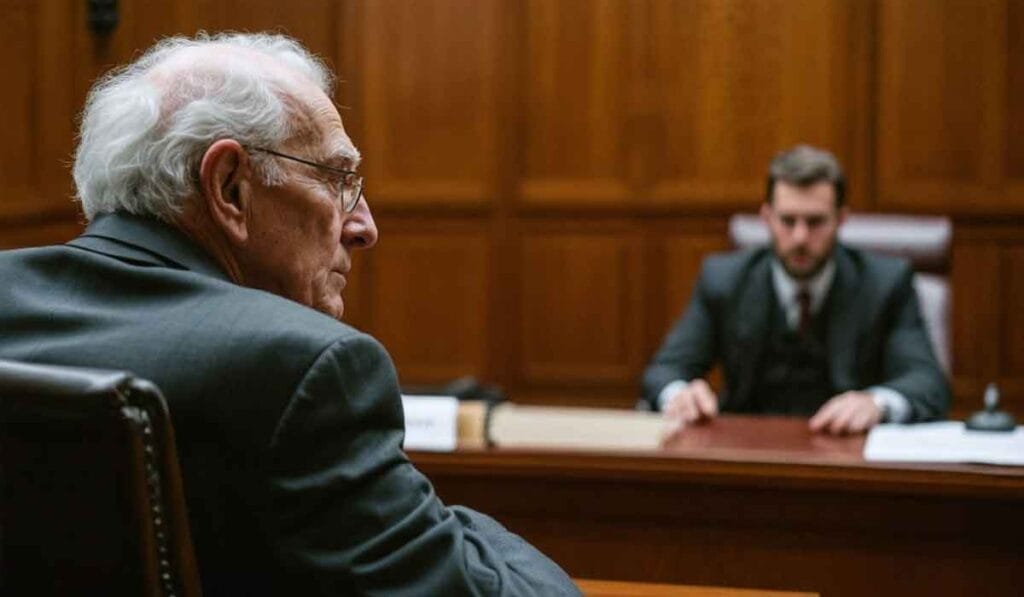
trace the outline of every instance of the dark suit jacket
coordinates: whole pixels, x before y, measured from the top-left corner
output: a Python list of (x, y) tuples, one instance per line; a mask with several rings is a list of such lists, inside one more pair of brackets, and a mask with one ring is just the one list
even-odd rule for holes
[(176, 431), (196, 551), (206, 595), (292, 594), (472, 595), (577, 594), (570, 580), (553, 562), (488, 517), (468, 509), (444, 506), (402, 451), (403, 417), (396, 374), (386, 351), (373, 338), (313, 310), (274, 295), (232, 284), (208, 256), (176, 230), (151, 220), (124, 215), (106, 215), (95, 220), (86, 233), (66, 246), (0, 252), (0, 357), (24, 361), (129, 370), (156, 383), (166, 395)]
[[(910, 268), (905, 261), (862, 252), (839, 245), (834, 252), (836, 272), (827, 302), (828, 332), (827, 342), (831, 381), (837, 393), (881, 384), (903, 394), (910, 402), (912, 421), (938, 418), (946, 412), (950, 398), (947, 382), (936, 360), (920, 314)], [(726, 390), (720, 398), (721, 411), (749, 412), (759, 364), (764, 353), (774, 292), (770, 264), (774, 254), (767, 247), (710, 256), (706, 259), (689, 305), (642, 376), (644, 397), (657, 409), (657, 397), (663, 386), (676, 379), (702, 378), (719, 359), (723, 362)]]

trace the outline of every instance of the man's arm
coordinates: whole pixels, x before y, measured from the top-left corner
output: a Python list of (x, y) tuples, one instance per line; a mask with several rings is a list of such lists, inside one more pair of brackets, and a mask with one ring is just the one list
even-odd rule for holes
[(643, 373), (642, 384), (644, 398), (650, 403), (653, 410), (661, 410), (662, 404), (658, 397), (669, 384), (679, 381), (689, 382), (703, 377), (713, 364), (716, 354), (714, 311), (707, 290), (707, 263), (706, 261), (689, 303), (683, 315), (675, 324)]
[(276, 549), (276, 559), (286, 572), (291, 593), (314, 595), (371, 594), (394, 595), (575, 595), (579, 592), (558, 565), (492, 519), (469, 509), (444, 507), (427, 479), (414, 468), (402, 451), (403, 421), (396, 375), (384, 349), (371, 337), (360, 335), (336, 343), (321, 354), (299, 386), (280, 423), (270, 447), (272, 524), (269, 540)]
[(811, 431), (827, 431), (831, 433), (858, 433), (866, 431), (876, 424), (883, 421), (906, 422), (930, 420), (943, 416), (948, 408), (950, 397), (947, 381), (934, 355), (919, 308), (918, 301), (912, 282), (912, 271), (907, 266), (900, 274), (889, 301), (885, 316), (886, 326), (881, 344), (882, 382), (862, 391), (850, 391), (837, 395), (824, 404), (808, 423)]
[(922, 421), (940, 418), (946, 414), (950, 401), (950, 392), (947, 380), (934, 354), (919, 307), (918, 299), (912, 283), (912, 272), (908, 267), (901, 275), (894, 289), (891, 302), (891, 323), (883, 343), (882, 380), (878, 385), (894, 390), (906, 398), (910, 408), (908, 421)]

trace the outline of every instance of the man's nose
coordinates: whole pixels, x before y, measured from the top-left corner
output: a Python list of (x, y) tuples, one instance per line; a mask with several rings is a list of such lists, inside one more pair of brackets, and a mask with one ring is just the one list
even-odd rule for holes
[(362, 249), (369, 248), (376, 244), (378, 236), (378, 230), (364, 195), (360, 200), (355, 210), (348, 215), (343, 225), (341, 242), (347, 249)]
[(806, 221), (799, 219), (794, 224), (792, 234), (793, 240), (797, 242), (802, 242), (807, 239), (809, 232), (809, 227)]

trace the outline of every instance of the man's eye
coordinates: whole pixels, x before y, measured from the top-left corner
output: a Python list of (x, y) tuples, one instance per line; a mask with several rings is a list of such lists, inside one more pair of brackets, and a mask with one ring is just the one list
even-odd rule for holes
[(822, 226), (826, 220), (822, 217), (812, 217), (807, 219), (807, 226), (810, 228), (814, 228)]
[(783, 225), (787, 227), (793, 227), (796, 222), (796, 218), (789, 216), (781, 216), (780, 219)]
[(350, 188), (354, 183), (356, 176), (350, 174), (332, 173), (330, 180), (331, 186), (337, 190), (340, 190)]

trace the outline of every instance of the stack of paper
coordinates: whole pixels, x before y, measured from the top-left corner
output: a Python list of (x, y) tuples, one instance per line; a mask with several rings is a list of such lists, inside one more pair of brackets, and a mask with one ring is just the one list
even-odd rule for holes
[(1020, 426), (1011, 432), (983, 432), (967, 430), (962, 422), (937, 422), (911, 425), (886, 424), (877, 426), (871, 430), (866, 441), (864, 455), (866, 460), (887, 461), (959, 463), (975, 463), (1005, 465), (1024, 465), (1024, 426)]
[(497, 446), (565, 449), (563, 448), (598, 450), (650, 450), (658, 447), (666, 429), (666, 424), (661, 414), (620, 409), (607, 409), (572, 407), (524, 406), (508, 403), (503, 403), (495, 407), (490, 416), (489, 439)]

